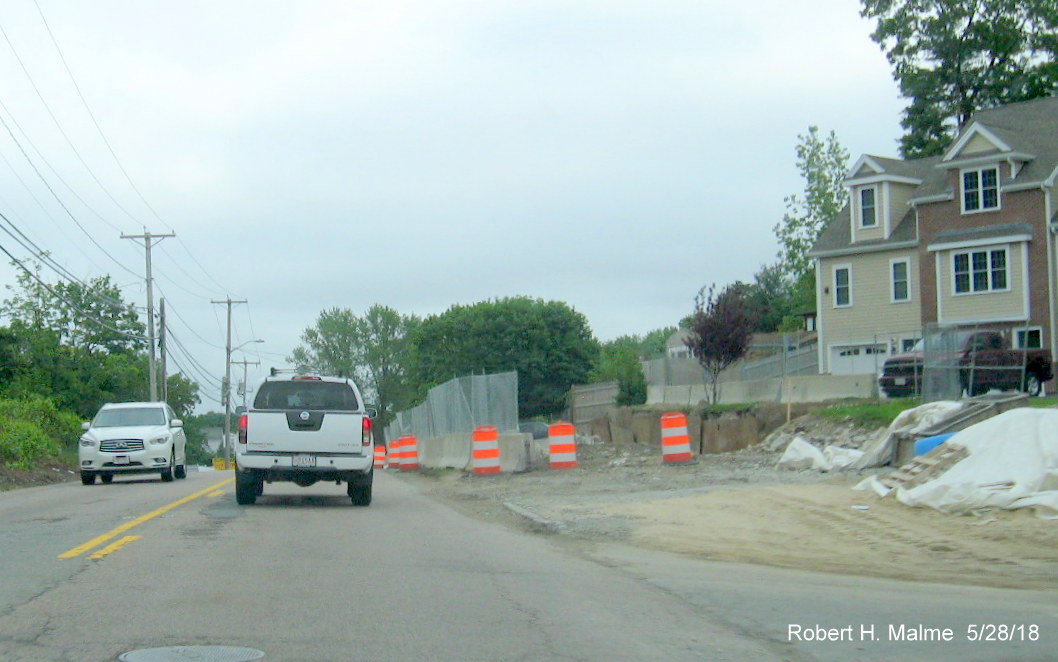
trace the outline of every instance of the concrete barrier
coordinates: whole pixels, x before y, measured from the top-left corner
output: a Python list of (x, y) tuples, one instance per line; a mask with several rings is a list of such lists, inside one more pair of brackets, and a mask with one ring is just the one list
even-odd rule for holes
[[(420, 440), (418, 445), (420, 466), (430, 468), (450, 468), (468, 471), (472, 469), (472, 433), (446, 435), (438, 438)], [(548, 453), (547, 440), (533, 440), (531, 434), (511, 432), (498, 434), (501, 470), (504, 474), (529, 470), (531, 462), (534, 469), (546, 466), (548, 462)]]
[[(845, 398), (878, 398), (875, 374), (870, 374), (856, 375), (815, 375), (745, 381), (727, 381), (721, 383), (720, 404), (733, 404), (761, 402), (785, 403), (790, 402), (816, 402)], [(708, 388), (703, 385), (688, 386), (648, 386), (648, 404), (663, 404), (677, 406), (696, 406), (700, 402), (711, 398)]]

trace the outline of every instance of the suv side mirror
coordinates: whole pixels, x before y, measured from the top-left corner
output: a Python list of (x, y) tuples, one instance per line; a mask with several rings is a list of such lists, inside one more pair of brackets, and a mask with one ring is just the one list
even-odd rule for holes
[(81, 425), (81, 429), (84, 431), (88, 431), (91, 427), (91, 423), (87, 421), (83, 421)]
[(175, 419), (175, 418), (170, 421), (170, 427), (175, 428), (182, 428), (183, 426), (183, 421), (180, 419)]

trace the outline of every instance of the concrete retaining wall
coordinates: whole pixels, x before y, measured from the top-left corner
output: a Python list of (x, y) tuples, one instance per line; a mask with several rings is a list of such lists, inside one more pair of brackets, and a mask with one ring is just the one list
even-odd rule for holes
[[(783, 404), (759, 404), (742, 411), (731, 411), (703, 416), (698, 413), (687, 413), (688, 432), (692, 450), (697, 455), (726, 452), (743, 449), (760, 443), (770, 432), (786, 422), (786, 416), (798, 417), (820, 406), (812, 403), (796, 403), (788, 408)], [(660, 418), (665, 408), (632, 408), (624, 407), (616, 410), (579, 428), (579, 433), (598, 436), (601, 440), (619, 445), (624, 444), (645, 444), (658, 448), (660, 458)]]
[[(472, 433), (446, 435), (438, 438), (417, 441), (420, 466), (431, 468), (451, 468), (468, 471), (472, 471)], [(501, 470), (505, 473), (519, 472), (529, 470), (531, 461), (535, 467), (548, 459), (547, 440), (533, 440), (531, 434), (519, 433), (502, 433), (498, 436)]]
[[(754, 403), (817, 402), (845, 398), (877, 398), (876, 376), (872, 374), (859, 375), (823, 375), (799, 376), (748, 381), (730, 381), (721, 383), (720, 404)], [(688, 386), (648, 386), (647, 404), (667, 404), (677, 406), (695, 406), (711, 397), (705, 384)]]

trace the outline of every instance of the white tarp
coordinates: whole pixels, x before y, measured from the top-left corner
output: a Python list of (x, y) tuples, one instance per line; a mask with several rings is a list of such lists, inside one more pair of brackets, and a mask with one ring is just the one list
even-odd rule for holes
[(853, 467), (859, 469), (889, 464), (893, 455), (893, 446), (897, 433), (913, 434), (927, 429), (951, 416), (963, 408), (963, 404), (957, 401), (940, 401), (926, 404), (901, 412), (890, 425), (885, 434), (881, 435), (875, 442), (863, 448), (864, 453)]
[(812, 469), (825, 472), (845, 469), (854, 464), (862, 455), (862, 451), (831, 445), (821, 450), (801, 437), (797, 437), (789, 443), (778, 464), (785, 469), (802, 470)]
[[(964, 446), (970, 455), (936, 478), (916, 487), (895, 489), (895, 498), (909, 506), (927, 506), (946, 513), (961, 514), (992, 508), (1012, 509), (1033, 507), (1039, 517), (1058, 518), (1058, 410), (1048, 409), (1019, 408), (1006, 412), (956, 433), (948, 442)], [(860, 483), (855, 488), (883, 492), (873, 477)]]

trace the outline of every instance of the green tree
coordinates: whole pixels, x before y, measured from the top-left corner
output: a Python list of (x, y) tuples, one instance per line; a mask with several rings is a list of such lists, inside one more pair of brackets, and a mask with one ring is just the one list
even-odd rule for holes
[(753, 323), (746, 297), (747, 286), (742, 283), (735, 283), (724, 288), (719, 294), (715, 294), (715, 286), (703, 287), (696, 296), (694, 311), (691, 316), (690, 336), (685, 342), (691, 353), (703, 367), (708, 376), (712, 403), (717, 405), (720, 395), (719, 375), (745, 355), (748, 350)]
[[(40, 277), (40, 265), (33, 264), (19, 272), (16, 286), (6, 286), (12, 295), (0, 305), (0, 312), (11, 322), (0, 338), (0, 354), (4, 359), (5, 378), (0, 384), (0, 395), (12, 398), (50, 397), (62, 408), (88, 419), (105, 402), (147, 400), (147, 361), (144, 336), (145, 330), (133, 306), (122, 301), (118, 288), (106, 277), (93, 278), (85, 283), (65, 282), (49, 285)], [(188, 387), (179, 392), (197, 398)], [(177, 406), (185, 403), (178, 398)]]
[(1053, 0), (863, 0), (862, 16), (878, 20), (872, 37), (881, 47), (889, 60), (902, 95), (910, 101), (901, 120), (906, 133), (901, 139), (901, 152), (906, 159), (940, 154), (977, 110), (1053, 94), (1058, 87), (1058, 4)]
[(353, 377), (365, 391), (365, 397), (373, 399), (379, 410), (378, 424), (381, 428), (391, 421), (395, 413), (411, 406), (416, 396), (415, 384), (409, 375), (409, 361), (411, 356), (410, 333), (420, 323), (416, 316), (402, 316), (393, 309), (375, 304), (361, 318), (348, 309), (333, 308), (322, 312), (313, 327), (307, 328), (302, 335), (303, 344), (293, 350), (291, 361), (302, 370), (332, 374), (344, 374)]
[(84, 350), (91, 355), (101, 352), (116, 353), (146, 349), (146, 329), (133, 305), (123, 301), (118, 287), (112, 283), (110, 276), (95, 277), (83, 283), (64, 281), (48, 285), (40, 278), (40, 265), (34, 265), (35, 273), (19, 270), (17, 277), (18, 288), (6, 286), (14, 294), (0, 306), (0, 312), (14, 323), (20, 323), (24, 328), (52, 331), (57, 343)]
[(553, 414), (564, 408), (570, 385), (586, 383), (600, 348), (592, 334), (586, 318), (564, 303), (523, 297), (512, 297), (452, 307), (442, 314), (426, 317), (414, 333), (417, 381), (425, 387), (436, 385), (455, 377), (478, 373), (494, 373), (514, 370), (518, 372), (519, 410), (522, 418)]
[(642, 404), (646, 402), (647, 392), (647, 385), (640, 361), (644, 342), (639, 336), (630, 336), (626, 335), (601, 344), (598, 361), (589, 376), (589, 381), (593, 383), (617, 381), (619, 386), (617, 404), (624, 406)]
[(804, 198), (792, 194), (785, 199), (787, 210), (782, 220), (773, 229), (780, 243), (779, 259), (781, 272), (793, 283), (808, 276), (814, 279), (813, 264), (808, 254), (824, 228), (848, 202), (848, 194), (844, 184), (847, 174), (849, 154), (840, 144), (833, 130), (825, 139), (820, 136), (818, 127), (810, 126), (807, 135), (798, 135), (799, 143), (796, 149), (797, 167), (805, 181)]

